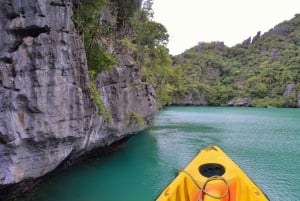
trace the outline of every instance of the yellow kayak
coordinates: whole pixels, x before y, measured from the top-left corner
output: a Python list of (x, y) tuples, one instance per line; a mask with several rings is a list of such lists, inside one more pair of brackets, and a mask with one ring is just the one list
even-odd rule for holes
[(157, 201), (270, 201), (254, 182), (217, 146), (209, 146), (204, 149), (186, 166), (184, 170), (180, 171), (177, 177), (168, 185), (157, 199)]

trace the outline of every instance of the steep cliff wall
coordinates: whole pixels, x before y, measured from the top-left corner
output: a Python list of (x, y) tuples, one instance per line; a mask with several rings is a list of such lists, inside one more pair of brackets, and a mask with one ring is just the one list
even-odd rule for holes
[(0, 190), (8, 185), (15, 184), (26, 179), (33, 179), (41, 176), (53, 170), (64, 161), (76, 158), (93, 149), (106, 146), (146, 127), (153, 118), (156, 112), (155, 93), (152, 86), (140, 79), (139, 72), (140, 67), (136, 65), (132, 57), (111, 47), (119, 59), (118, 65), (114, 66), (113, 71), (100, 74), (96, 77), (96, 85), (107, 108), (112, 117), (110, 121), (98, 114), (97, 108), (91, 97), (90, 83), (84, 45), (80, 36), (76, 33), (72, 19), (72, 0), (0, 0), (0, 112)]

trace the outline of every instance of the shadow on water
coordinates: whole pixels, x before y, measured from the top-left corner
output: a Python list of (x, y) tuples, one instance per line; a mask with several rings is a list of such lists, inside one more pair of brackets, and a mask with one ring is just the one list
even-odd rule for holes
[(159, 130), (168, 129), (172, 129), (177, 130), (188, 133), (192, 132), (203, 133), (215, 133), (220, 132), (223, 130), (220, 128), (218, 128), (207, 125), (202, 124), (198, 123), (178, 123), (171, 125), (167, 125), (151, 126), (151, 128), (150, 129), (154, 131)]
[(162, 190), (152, 183), (159, 183), (161, 174), (165, 174), (164, 169), (158, 167), (164, 165), (157, 155), (157, 142), (156, 138), (145, 131), (133, 137), (123, 144), (122, 148), (106, 157), (96, 161), (88, 161), (60, 172), (41, 185), (33, 196), (26, 198), (31, 201), (35, 200), (48, 201), (97, 201), (126, 200), (137, 201), (142, 199), (150, 201)]
[(174, 177), (178, 169), (182, 169), (203, 148), (212, 144), (218, 145), (258, 184), (271, 200), (300, 200), (300, 194), (296, 193), (300, 186), (299, 156), (300, 148), (299, 144), (300, 140), (300, 110), (278, 109), (194, 107), (171, 107), (162, 111), (155, 121), (153, 126), (141, 133), (130, 138), (121, 149), (98, 161), (90, 161), (75, 166), (61, 172), (40, 186), (31, 201), (110, 201), (114, 200), (135, 201), (153, 201), (163, 189)]

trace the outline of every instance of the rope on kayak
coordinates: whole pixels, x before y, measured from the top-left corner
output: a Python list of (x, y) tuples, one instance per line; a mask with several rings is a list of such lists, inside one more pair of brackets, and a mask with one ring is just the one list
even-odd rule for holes
[[(190, 173), (185, 170), (180, 170), (180, 172), (183, 172), (188, 175), (195, 184), (200, 190), (199, 201), (203, 201), (202, 199), (202, 195), (205, 194), (215, 199), (221, 199), (225, 197), (226, 197), (229, 192), (229, 186), (228, 182), (224, 177), (220, 176), (212, 176), (208, 178), (207, 179), (204, 183), (202, 187), (201, 186), (197, 181)], [(221, 180), (225, 183), (226, 187), (225, 192), (221, 195), (214, 195), (205, 190), (206, 185), (211, 181), (213, 181), (214, 180)]]

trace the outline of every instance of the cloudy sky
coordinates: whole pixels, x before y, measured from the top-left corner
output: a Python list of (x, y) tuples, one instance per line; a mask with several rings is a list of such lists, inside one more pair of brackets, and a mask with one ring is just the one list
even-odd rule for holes
[(170, 40), (168, 46), (171, 54), (176, 55), (191, 47), (195, 46), (199, 42), (222, 41), (229, 47), (241, 42), (251, 36), (255, 36), (258, 31), (265, 32), (272, 28), (279, 23), (293, 18), (296, 13), (300, 13), (300, 0), (214, 0), (154, 0), (154, 20), (165, 25), (170, 36)]

